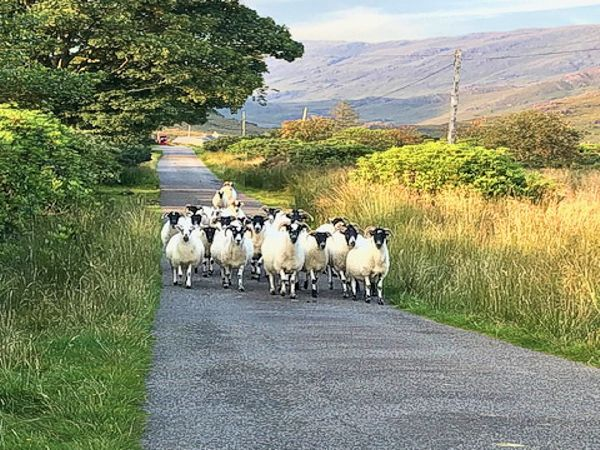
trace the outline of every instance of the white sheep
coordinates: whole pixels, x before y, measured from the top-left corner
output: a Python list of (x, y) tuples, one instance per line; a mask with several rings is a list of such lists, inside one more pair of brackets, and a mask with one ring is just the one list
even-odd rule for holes
[(170, 263), (173, 273), (173, 284), (178, 285), (178, 277), (182, 278), (182, 269), (185, 269), (186, 275), (185, 288), (192, 288), (192, 269), (200, 264), (204, 257), (205, 249), (203, 243), (194, 232), (198, 228), (189, 220), (184, 220), (176, 225), (178, 233), (171, 238), (166, 247), (166, 256)]
[(333, 284), (332, 271), (334, 270), (340, 278), (344, 298), (349, 298), (347, 280), (345, 275), (346, 265), (346, 258), (349, 251), (354, 247), (359, 236), (359, 228), (354, 224), (347, 224), (335, 231), (327, 242), (326, 250), (328, 257), (328, 263), (331, 269), (328, 273), (329, 288), (333, 290)]
[(328, 222), (319, 226), (315, 231), (320, 232), (328, 232), (331, 234), (340, 229), (349, 223), (346, 218), (340, 217), (330, 218)]
[(163, 224), (161, 231), (161, 240), (163, 245), (163, 249), (166, 248), (169, 241), (172, 237), (178, 233), (178, 231), (176, 228), (177, 224), (185, 217), (180, 213), (175, 211), (171, 211), (163, 216), (163, 218), (168, 220)]
[(374, 227), (368, 227), (365, 231), (366, 239), (360, 241), (357, 246), (348, 252), (346, 266), (346, 273), (350, 280), (353, 296), (356, 301), (357, 295), (357, 282), (362, 281), (365, 285), (365, 300), (368, 304), (373, 294), (373, 287), (377, 289), (378, 304), (384, 305), (383, 292), (383, 282), (389, 271), (390, 263), (389, 253), (386, 241), (391, 234), (389, 229)]
[[(220, 197), (221, 208), (227, 208), (233, 204), (237, 199), (237, 193), (234, 187), (234, 183), (230, 181), (225, 181), (223, 185), (215, 195)], [(215, 199), (213, 196), (213, 206), (215, 206), (214, 203)]]
[(220, 265), (223, 287), (228, 289), (231, 284), (231, 271), (238, 268), (238, 288), (241, 292), (245, 290), (243, 283), (243, 274), (245, 266), (251, 261), (253, 254), (253, 245), (251, 239), (246, 234), (247, 229), (245, 224), (236, 219), (230, 225), (223, 229), (216, 232), (211, 249), (211, 253), (215, 261)]
[(314, 231), (306, 235), (302, 242), (302, 246), (305, 256), (304, 266), (302, 270), (306, 273), (306, 278), (304, 284), (304, 289), (308, 289), (308, 282), (310, 276), (311, 286), (311, 295), (315, 300), (318, 295), (317, 284), (319, 275), (327, 267), (328, 261), (328, 256), (326, 250), (326, 246), (327, 240), (331, 237), (331, 233), (327, 232)]
[(277, 230), (268, 230), (261, 248), (261, 252), (263, 257), (264, 268), (269, 280), (270, 292), (273, 296), (276, 292), (275, 283), (275, 276), (279, 274), (281, 283), (280, 294), (285, 297), (288, 283), (290, 287), (290, 299), (296, 299), (296, 289), (297, 275), (304, 265), (304, 253), (301, 243), (304, 238), (302, 235), (308, 227), (306, 224), (295, 222), (290, 224), (284, 224)]

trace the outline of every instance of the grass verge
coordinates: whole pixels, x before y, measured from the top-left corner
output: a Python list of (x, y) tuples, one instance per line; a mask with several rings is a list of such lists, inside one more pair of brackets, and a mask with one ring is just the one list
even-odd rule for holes
[[(151, 327), (161, 288), (159, 242), (155, 237), (158, 218), (153, 170), (150, 162), (145, 168), (131, 169), (128, 187), (111, 187), (102, 191), (97, 203), (61, 215), (40, 217), (32, 222), (31, 231), (13, 242), (0, 244), (0, 448), (15, 449), (66, 448), (123, 449), (138, 448), (145, 421), (142, 405), (145, 398), (144, 382), (151, 358)], [(130, 190), (133, 195), (119, 195)]]

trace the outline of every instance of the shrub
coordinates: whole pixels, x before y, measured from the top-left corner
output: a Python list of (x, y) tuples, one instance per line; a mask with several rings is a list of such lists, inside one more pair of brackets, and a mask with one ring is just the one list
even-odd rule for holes
[(503, 150), (492, 150), (464, 143), (452, 145), (440, 142), (429, 142), (422, 144), (393, 148), (387, 151), (376, 153), (358, 160), (357, 168), (352, 175), (355, 180), (382, 183), (398, 183), (420, 191), (435, 192), (447, 187), (469, 187), (489, 197), (504, 196), (526, 196), (539, 199), (546, 189), (547, 184), (542, 177), (527, 171)]
[(341, 140), (350, 140), (369, 147), (375, 150), (386, 150), (392, 147), (419, 143), (423, 141), (422, 135), (415, 129), (411, 127), (388, 129), (371, 129), (360, 127), (353, 127), (337, 132), (334, 137)]
[(581, 133), (572, 127), (557, 114), (531, 110), (492, 119), (474, 122), (466, 132), (465, 138), (473, 143), (482, 145), (488, 148), (507, 148), (517, 160), (534, 166), (559, 166), (573, 161), (578, 155)]
[(151, 149), (149, 145), (134, 143), (122, 143), (119, 145), (118, 160), (123, 166), (130, 167), (136, 166), (143, 162), (151, 160)]
[(333, 118), (335, 123), (336, 129), (340, 130), (359, 126), (359, 119), (360, 117), (358, 113), (351, 105), (351, 104), (345, 101), (341, 101), (335, 105), (331, 111), (331, 115)]
[(293, 139), (310, 142), (327, 139), (332, 137), (336, 130), (336, 122), (332, 119), (318, 116), (314, 116), (304, 121), (300, 120), (287, 121), (283, 122), (279, 134), (281, 138), (288, 139)]
[(241, 141), (245, 139), (244, 137), (240, 136), (222, 136), (218, 138), (211, 141), (205, 142), (202, 147), (206, 151), (214, 152), (223, 151), (227, 151), (228, 147)]
[(261, 157), (265, 159), (265, 164), (272, 166), (280, 164), (290, 164), (298, 166), (321, 165), (344, 165), (353, 164), (358, 157), (371, 153), (373, 149), (352, 141), (341, 141), (334, 139), (315, 142), (303, 142), (298, 140), (284, 139), (261, 139), (259, 140), (249, 140), (241, 141), (229, 147), (227, 152), (248, 157)]
[(89, 197), (95, 184), (117, 178), (118, 166), (115, 159), (115, 149), (99, 141), (96, 137), (81, 134), (63, 125), (50, 115), (35, 111), (18, 109), (5, 105), (0, 107), (0, 234), (13, 230), (21, 230), (26, 222), (27, 217), (47, 209), (65, 206)]

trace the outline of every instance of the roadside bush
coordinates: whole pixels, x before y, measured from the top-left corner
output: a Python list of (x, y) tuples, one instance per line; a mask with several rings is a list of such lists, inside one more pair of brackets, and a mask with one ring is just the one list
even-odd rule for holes
[(309, 142), (323, 140), (330, 138), (333, 136), (337, 128), (336, 122), (334, 119), (317, 116), (313, 116), (304, 121), (300, 120), (287, 121), (283, 122), (279, 134), (282, 139), (294, 139)]
[(248, 157), (261, 157), (265, 159), (265, 164), (272, 166), (280, 164), (291, 164), (297, 166), (320, 165), (345, 165), (354, 164), (357, 158), (371, 153), (373, 149), (352, 141), (343, 141), (332, 139), (314, 142), (305, 142), (289, 139), (262, 139), (241, 141), (229, 147), (227, 152)]
[(387, 129), (371, 129), (360, 127), (355, 127), (342, 130), (333, 135), (336, 139), (353, 141), (371, 148), (375, 150), (386, 150), (392, 147), (397, 147), (410, 144), (416, 144), (423, 141), (423, 136), (415, 129), (411, 127)]
[(467, 141), (490, 148), (507, 148), (518, 161), (537, 167), (554, 167), (568, 164), (577, 158), (579, 150), (579, 143), (582, 137), (581, 133), (572, 127), (558, 114), (533, 110), (529, 110), (492, 119), (474, 122), (466, 131), (464, 136)]
[(583, 168), (589, 168), (600, 169), (600, 144), (582, 144), (579, 149), (579, 153), (576, 161), (575, 162), (575, 166)]
[(18, 109), (5, 105), (0, 107), (0, 235), (12, 230), (21, 230), (29, 217), (44, 210), (65, 206), (88, 198), (91, 194), (93, 185), (117, 178), (119, 168), (115, 158), (115, 150), (92, 136), (82, 134), (67, 127), (51, 116), (38, 111)]
[(358, 160), (357, 168), (352, 174), (353, 179), (374, 183), (398, 183), (418, 191), (435, 192), (447, 187), (468, 187), (488, 197), (510, 196), (540, 199), (548, 187), (548, 183), (540, 176), (527, 171), (503, 150), (492, 150), (464, 143), (452, 145), (440, 142), (430, 142), (422, 144), (393, 148), (387, 151), (376, 153)]
[(205, 142), (202, 147), (206, 151), (212, 152), (225, 151), (229, 148), (228, 147), (241, 141), (245, 139), (244, 137), (240, 136), (222, 136), (218, 138), (211, 141)]
[(149, 145), (134, 143), (121, 143), (118, 147), (118, 160), (120, 164), (126, 167), (131, 167), (136, 166), (143, 162), (149, 161), (151, 158), (151, 149)]

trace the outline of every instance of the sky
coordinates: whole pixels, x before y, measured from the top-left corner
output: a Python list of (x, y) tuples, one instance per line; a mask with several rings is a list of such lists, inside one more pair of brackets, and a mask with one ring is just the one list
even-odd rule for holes
[(452, 36), (478, 32), (505, 31), (523, 28), (533, 28), (588, 24), (600, 24), (600, 0), (390, 0), (368, 1), (346, 0), (240, 0), (244, 4), (257, 10), (261, 15), (273, 17), (278, 23), (287, 25), (297, 40), (332, 40), (378, 42), (394, 40), (411, 40), (442, 36)]

